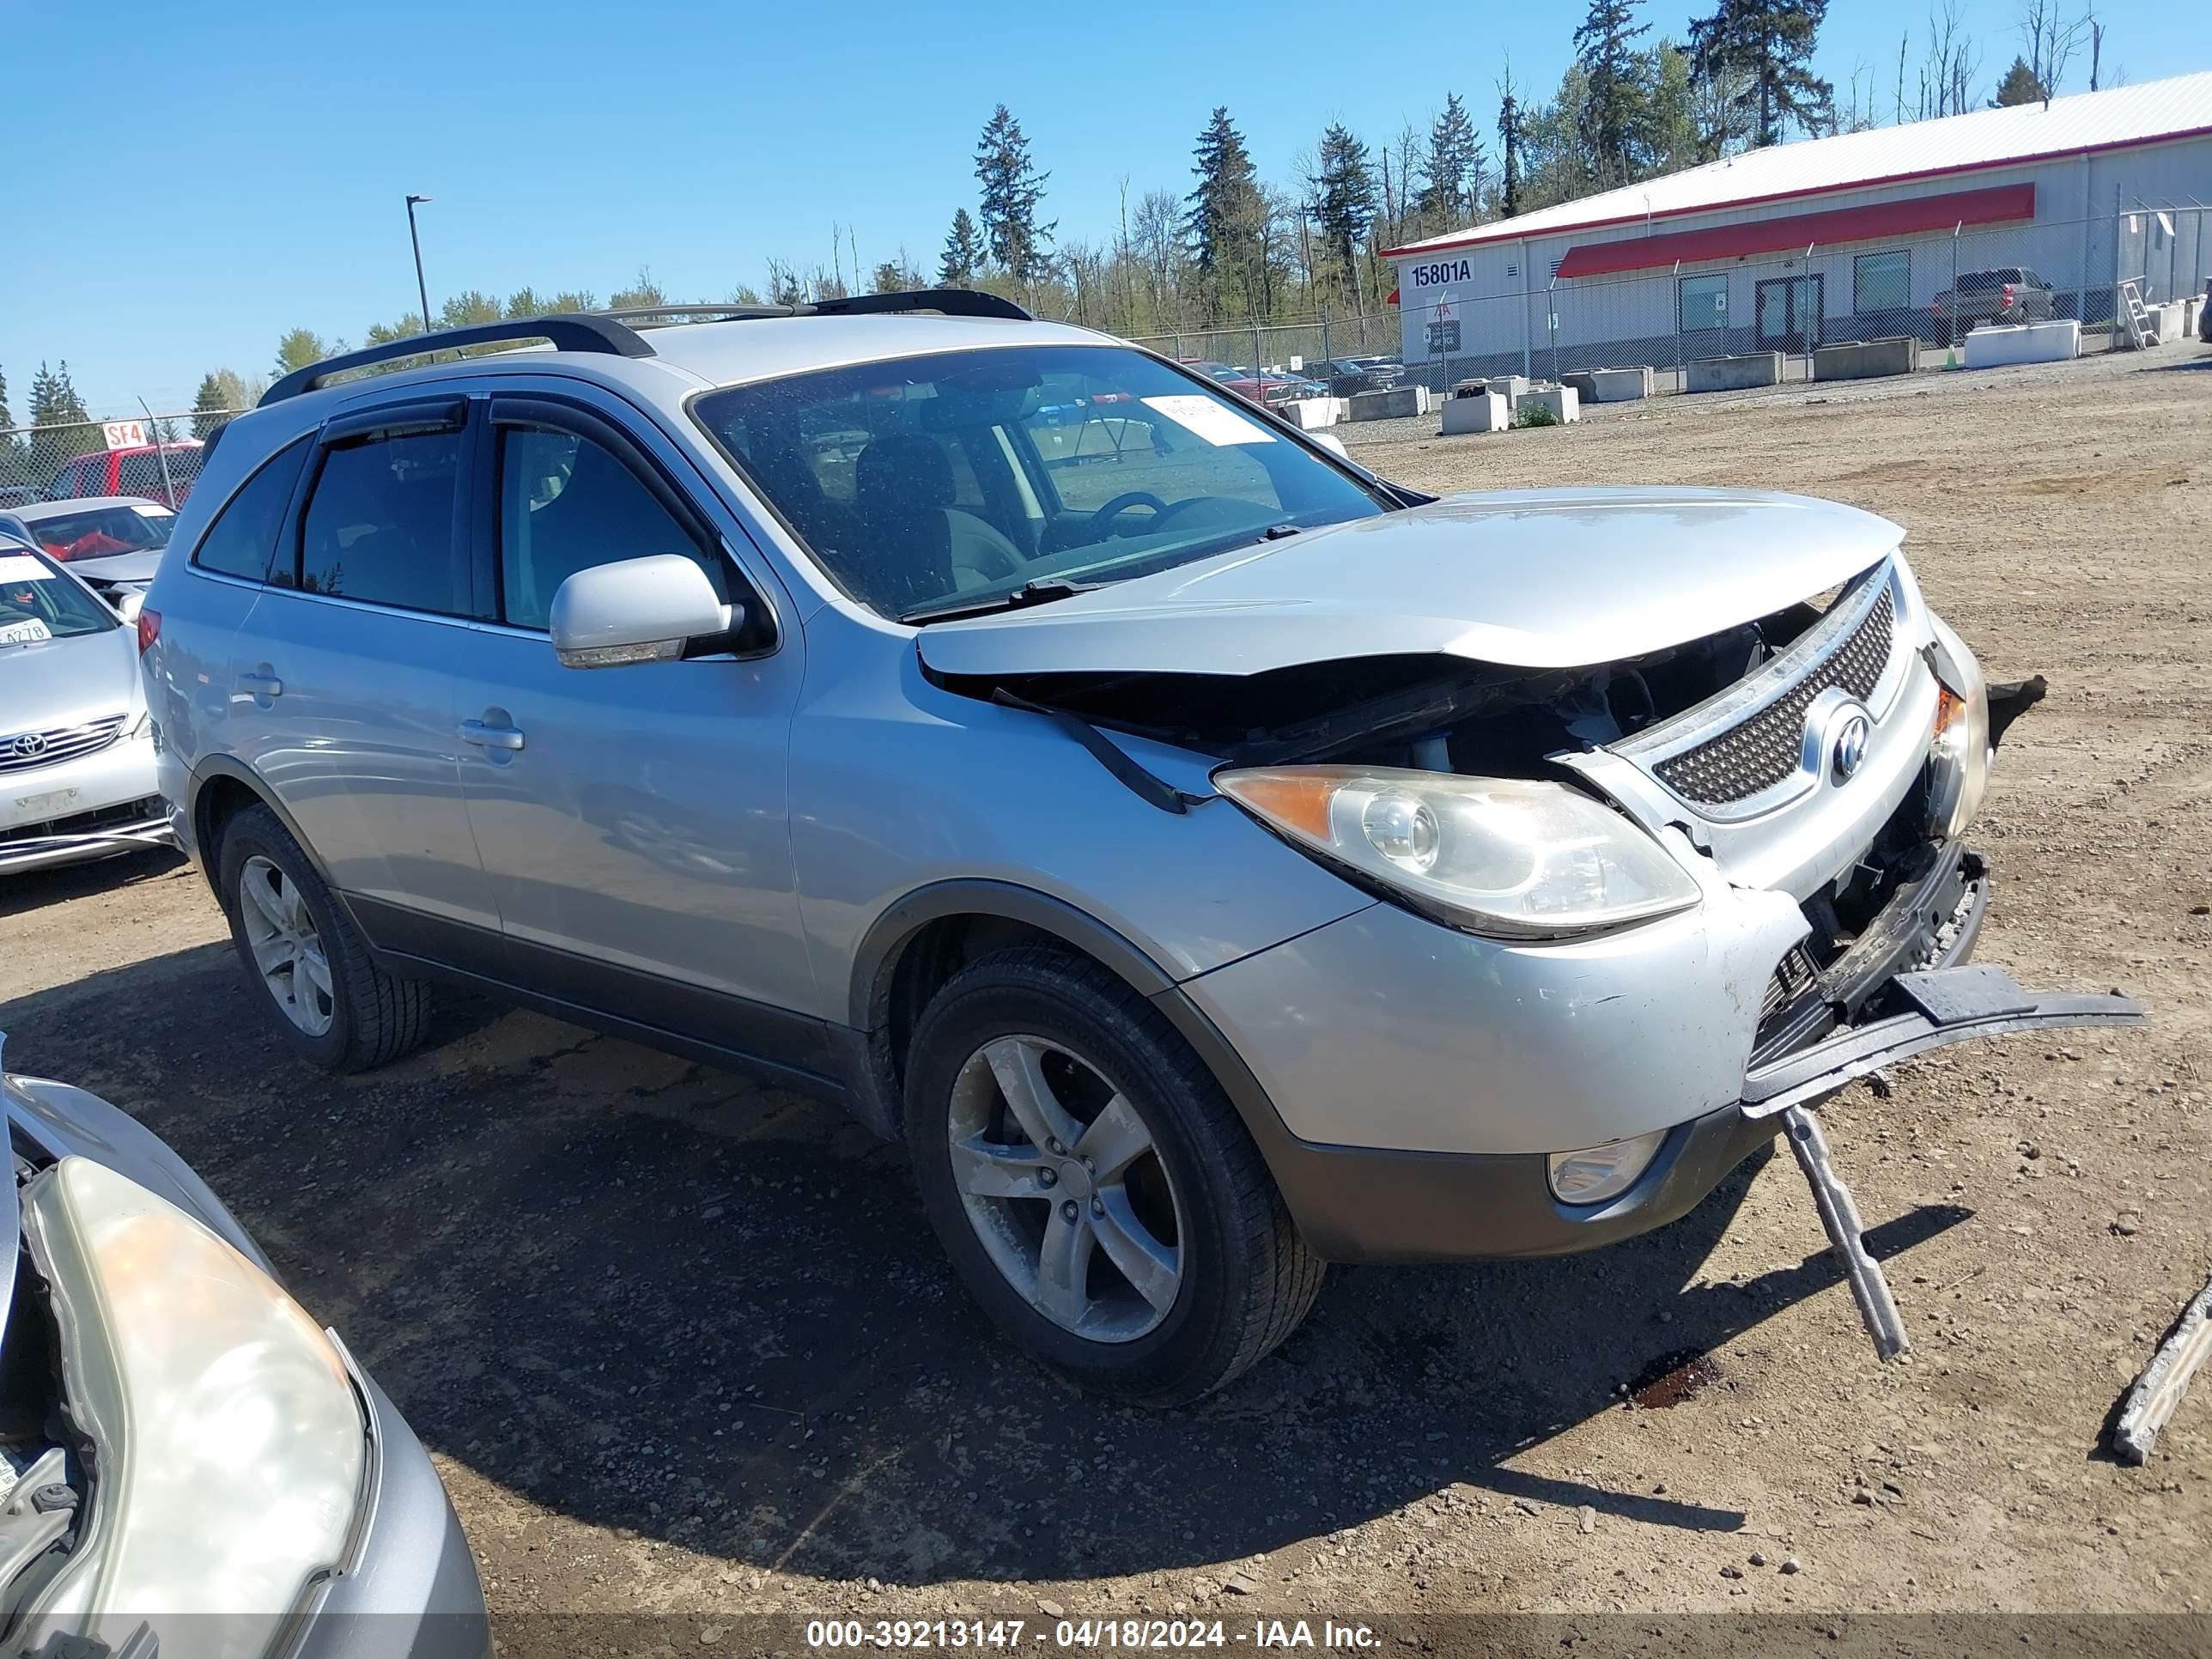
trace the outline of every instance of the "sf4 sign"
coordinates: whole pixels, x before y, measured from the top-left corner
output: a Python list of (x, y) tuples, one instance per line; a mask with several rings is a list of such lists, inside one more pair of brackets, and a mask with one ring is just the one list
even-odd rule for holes
[(143, 422), (137, 420), (122, 420), (104, 422), (101, 428), (106, 447), (110, 450), (146, 447), (149, 441)]

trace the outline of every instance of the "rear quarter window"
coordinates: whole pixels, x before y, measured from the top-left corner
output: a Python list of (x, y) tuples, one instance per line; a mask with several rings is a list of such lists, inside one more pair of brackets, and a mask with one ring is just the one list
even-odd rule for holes
[[(289, 444), (258, 468), (219, 511), (194, 551), (191, 564), (201, 568), (257, 582), (270, 580), (270, 565), (310, 441), (305, 435)], [(288, 585), (292, 578), (289, 570), (278, 574), (278, 580)]]

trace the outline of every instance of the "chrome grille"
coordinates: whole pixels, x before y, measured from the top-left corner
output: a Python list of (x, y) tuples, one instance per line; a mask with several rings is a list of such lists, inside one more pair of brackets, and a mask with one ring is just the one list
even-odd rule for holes
[(24, 771), (81, 757), (103, 749), (118, 739), (127, 715), (118, 714), (78, 726), (13, 733), (0, 733), (0, 773)]
[(1743, 800), (1778, 786), (1798, 770), (1804, 746), (1806, 714), (1817, 697), (1836, 687), (1863, 703), (1871, 697), (1891, 657), (1895, 625), (1894, 596), (1886, 584), (1872, 610), (1836, 649), (1794, 687), (1735, 726), (1652, 768), (1658, 778), (1686, 799), (1715, 806)]

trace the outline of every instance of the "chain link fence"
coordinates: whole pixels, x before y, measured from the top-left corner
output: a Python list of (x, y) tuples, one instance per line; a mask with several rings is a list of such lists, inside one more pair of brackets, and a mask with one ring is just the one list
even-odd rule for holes
[(1321, 314), (1307, 320), (1268, 324), (1228, 324), (1170, 333), (1132, 337), (1133, 343), (1178, 361), (1220, 362), (1246, 371), (1304, 372), (1329, 361), (1370, 356), (1399, 357), (1402, 342), (1400, 313), (1390, 307), (1367, 313), (1341, 313), (1326, 307)]
[(239, 410), (198, 410), (118, 420), (0, 429), (0, 510), (35, 501), (125, 495), (177, 505), (188, 498), (206, 437)]

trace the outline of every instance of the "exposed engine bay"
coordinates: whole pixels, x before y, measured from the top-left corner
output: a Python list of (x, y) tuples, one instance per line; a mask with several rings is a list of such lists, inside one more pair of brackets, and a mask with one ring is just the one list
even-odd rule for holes
[(1499, 668), (1430, 655), (1374, 657), (1298, 665), (1246, 676), (1165, 672), (940, 677), (949, 689), (988, 700), (1002, 691), (1013, 700), (1070, 714), (1097, 727), (1152, 738), (1247, 765), (1334, 761), (1520, 777), (1548, 775), (1547, 755), (1609, 744), (1692, 708), (1756, 672), (1820, 621), (1822, 606), (1807, 602), (1683, 644), (1599, 666), (1542, 671)]

